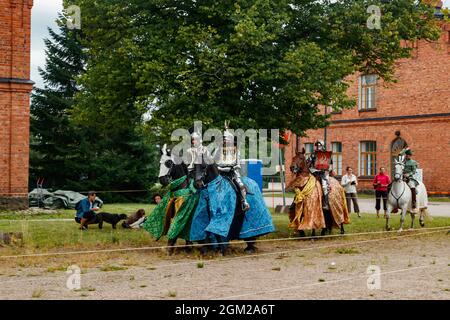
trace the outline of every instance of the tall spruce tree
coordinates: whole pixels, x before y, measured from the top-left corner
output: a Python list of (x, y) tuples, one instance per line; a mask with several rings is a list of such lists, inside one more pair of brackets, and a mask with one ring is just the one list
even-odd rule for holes
[(72, 107), (74, 96), (79, 90), (75, 80), (84, 70), (85, 55), (80, 40), (80, 30), (69, 30), (64, 22), (64, 16), (60, 15), (58, 19), (58, 33), (48, 27), (49, 38), (44, 39), (46, 50), (46, 63), (43, 69), (39, 68), (39, 72), (44, 82), (44, 88), (35, 88), (31, 97), (31, 124), (30, 184), (32, 185), (40, 178), (45, 178), (47, 186), (54, 188), (62, 188), (71, 186), (75, 182), (79, 180), (82, 170), (81, 165), (82, 161), (83, 137), (70, 121), (70, 111)]
[[(44, 88), (36, 88), (32, 96), (31, 109), (31, 161), (30, 183), (32, 188), (39, 177), (45, 178), (45, 186), (53, 189), (62, 188), (78, 191), (95, 190), (142, 190), (149, 189), (150, 185), (157, 180), (159, 161), (159, 152), (154, 144), (151, 148), (148, 143), (148, 134), (144, 131), (141, 117), (122, 109), (116, 113), (111, 112), (107, 118), (116, 124), (106, 127), (102, 125), (105, 121), (96, 115), (95, 109), (102, 103), (96, 98), (98, 93), (80, 109), (74, 110), (77, 95), (83, 95), (88, 88), (77, 86), (78, 78), (83, 75), (89, 50), (81, 45), (83, 35), (80, 30), (70, 30), (66, 27), (64, 15), (58, 18), (59, 32), (49, 29), (50, 38), (45, 39), (46, 51), (46, 61), (45, 68), (39, 70), (45, 84)], [(133, 193), (102, 193), (102, 199), (109, 201), (139, 200), (149, 196), (145, 193)], [(123, 93), (130, 92), (129, 101), (124, 103), (125, 107), (133, 102), (132, 87), (128, 86)], [(77, 113), (90, 113), (86, 121), (77, 121)]]

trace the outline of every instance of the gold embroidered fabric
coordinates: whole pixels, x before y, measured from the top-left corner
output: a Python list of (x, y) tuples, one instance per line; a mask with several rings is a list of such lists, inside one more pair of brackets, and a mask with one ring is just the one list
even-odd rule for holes
[(310, 174), (308, 177), (297, 177), (291, 184), (296, 192), (295, 211), (290, 213), (290, 227), (296, 230), (308, 230), (325, 228), (325, 221), (322, 209), (321, 198), (322, 200), (322, 191), (321, 186), (315, 177)]

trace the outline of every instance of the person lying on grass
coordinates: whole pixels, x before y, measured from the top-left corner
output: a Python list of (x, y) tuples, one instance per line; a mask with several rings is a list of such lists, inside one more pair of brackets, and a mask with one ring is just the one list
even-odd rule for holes
[(75, 221), (81, 225), (80, 230), (88, 230), (88, 224), (94, 224), (96, 219), (95, 220), (96, 215), (95, 211), (99, 211), (99, 208), (93, 206), (96, 197), (96, 193), (94, 191), (90, 191), (87, 198), (84, 199), (77, 203), (76, 208), (77, 212), (76, 213)]

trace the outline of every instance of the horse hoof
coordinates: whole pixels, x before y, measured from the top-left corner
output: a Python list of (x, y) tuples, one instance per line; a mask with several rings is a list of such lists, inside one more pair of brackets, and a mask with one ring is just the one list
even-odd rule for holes
[(420, 226), (423, 227), (425, 226), (425, 223), (421, 222), (420, 221)]
[(391, 227), (386, 227), (386, 231), (391, 231)]
[(321, 236), (325, 236), (327, 234), (327, 230), (325, 229), (324, 228), (321, 232)]
[(398, 233), (401, 233), (403, 230), (404, 229), (400, 229), (399, 228)]
[(340, 233), (342, 235), (346, 234), (345, 233), (345, 230), (341, 230)]
[(244, 249), (244, 253), (247, 254), (252, 254), (256, 253), (256, 247), (248, 247)]

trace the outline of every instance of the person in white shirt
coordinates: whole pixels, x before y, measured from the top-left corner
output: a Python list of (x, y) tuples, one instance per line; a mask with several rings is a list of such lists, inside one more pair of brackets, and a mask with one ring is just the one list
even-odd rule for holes
[(346, 196), (346, 200), (349, 213), (350, 211), (351, 213), (351, 202), (353, 202), (354, 212), (357, 213), (358, 217), (361, 217), (358, 204), (357, 195), (357, 184), (358, 186), (357, 178), (353, 173), (353, 171), (351, 167), (347, 167), (346, 172), (348, 172), (344, 175), (343, 175), (341, 180), (341, 184), (344, 188)]

